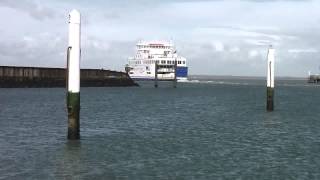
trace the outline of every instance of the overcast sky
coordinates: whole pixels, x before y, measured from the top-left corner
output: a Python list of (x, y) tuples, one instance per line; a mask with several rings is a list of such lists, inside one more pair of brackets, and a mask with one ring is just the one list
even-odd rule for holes
[(229, 75), (264, 76), (266, 72), (266, 59), (268, 46), (272, 44), (276, 50), (276, 76), (306, 76), (309, 70), (314, 73), (318, 73), (320, 65), (320, 0), (314, 0), (159, 0), (60, 0), (0, 0), (0, 65), (40, 66), (53, 67), (65, 67), (68, 29), (68, 12), (75, 8), (82, 13), (82, 54), (81, 67), (86, 68), (102, 68), (123, 71), (128, 57), (134, 55), (135, 43), (139, 40), (173, 40), (175, 44), (179, 54), (187, 58), (190, 74)]

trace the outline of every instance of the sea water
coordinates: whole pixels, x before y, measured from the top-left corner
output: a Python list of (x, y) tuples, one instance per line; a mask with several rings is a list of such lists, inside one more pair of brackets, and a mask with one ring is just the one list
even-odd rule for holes
[(153, 84), (144, 84), (140, 87), (88, 88), (81, 88), (81, 141), (68, 141), (66, 137), (67, 133), (66, 92), (64, 88), (14, 89), (0, 89), (0, 179), (162, 179), (320, 179), (320, 86), (302, 81), (287, 80), (277, 81), (275, 91), (275, 112), (266, 112), (266, 93), (265, 80), (223, 79), (185, 82), (178, 84), (178, 88), (173, 88), (171, 83), (160, 83), (158, 88), (153, 88)]

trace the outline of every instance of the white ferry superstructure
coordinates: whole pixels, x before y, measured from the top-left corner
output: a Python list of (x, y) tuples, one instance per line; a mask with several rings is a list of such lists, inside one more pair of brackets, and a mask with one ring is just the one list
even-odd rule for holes
[(172, 42), (162, 41), (141, 41), (136, 44), (136, 53), (134, 57), (128, 58), (128, 63), (126, 68), (129, 75), (132, 79), (137, 80), (155, 80), (155, 62), (159, 65), (160, 69), (157, 70), (160, 72), (170, 72), (168, 73), (161, 73), (157, 76), (159, 80), (174, 79), (174, 73), (169, 69), (175, 64), (175, 60), (177, 63), (176, 76), (178, 81), (187, 80), (188, 73), (188, 69), (187, 65), (186, 58), (177, 55), (177, 52)]

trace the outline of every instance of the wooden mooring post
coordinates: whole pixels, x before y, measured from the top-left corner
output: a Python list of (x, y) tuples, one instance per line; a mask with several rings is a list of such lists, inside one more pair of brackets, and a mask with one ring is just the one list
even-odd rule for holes
[(158, 88), (158, 63), (156, 60), (155, 65), (155, 72), (154, 85), (155, 88)]
[(267, 111), (273, 111), (274, 109), (274, 67), (275, 55), (275, 51), (271, 45), (268, 51), (267, 72)]
[(174, 64), (174, 75), (173, 84), (173, 88), (177, 88), (177, 62), (175, 59)]
[(69, 42), (67, 56), (67, 63), (68, 67), (67, 68), (68, 72), (67, 77), (68, 82), (67, 83), (67, 100), (68, 122), (68, 134), (67, 136), (69, 140), (75, 140), (80, 139), (80, 59), (81, 55), (80, 44), (80, 40), (81, 18), (80, 13), (76, 10), (72, 10), (69, 15)]

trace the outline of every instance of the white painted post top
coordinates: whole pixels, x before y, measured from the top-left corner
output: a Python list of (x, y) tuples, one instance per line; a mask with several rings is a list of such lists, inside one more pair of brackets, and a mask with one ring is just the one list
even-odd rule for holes
[(267, 56), (268, 60), (267, 69), (268, 69), (267, 74), (267, 86), (273, 88), (274, 88), (274, 69), (275, 53), (275, 49), (271, 46), (270, 45), (268, 52), (268, 58)]
[(69, 14), (69, 23), (76, 24), (80, 24), (81, 20), (81, 17), (80, 12), (74, 9), (75, 10), (72, 10)]
[(70, 49), (69, 54), (69, 61), (68, 66), (69, 64), (68, 71), (68, 92), (71, 92), (76, 93), (80, 92), (80, 62), (81, 54), (80, 56), (81, 50), (81, 18), (80, 13), (76, 10), (72, 10), (69, 15), (69, 41), (68, 45)]

